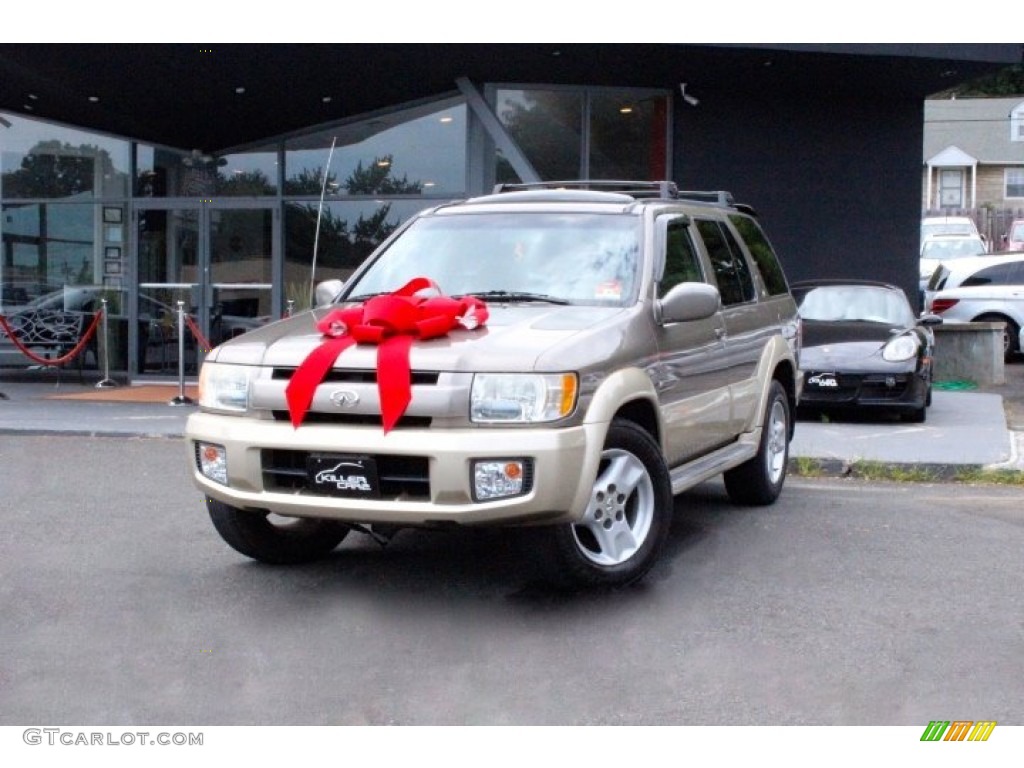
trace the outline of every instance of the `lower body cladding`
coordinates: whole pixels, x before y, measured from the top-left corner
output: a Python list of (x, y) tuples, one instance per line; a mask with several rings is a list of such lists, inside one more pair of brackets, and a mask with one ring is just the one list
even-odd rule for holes
[(482, 429), (460, 430), (395, 429), (385, 436), (379, 427), (304, 426), (297, 429), (277, 421), (198, 413), (190, 415), (187, 430), (189, 457), (195, 484), (208, 496), (238, 509), (267, 512), (287, 517), (329, 519), (342, 522), (414, 526), (446, 524), (485, 525), (574, 522), (587, 507), (599, 461), (598, 452), (586, 447), (602, 444), (607, 423), (563, 429)]

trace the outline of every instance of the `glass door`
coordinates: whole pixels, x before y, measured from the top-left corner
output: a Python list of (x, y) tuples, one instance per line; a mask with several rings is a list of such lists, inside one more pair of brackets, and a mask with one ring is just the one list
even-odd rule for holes
[[(180, 356), (187, 376), (195, 376), (206, 351), (226, 340), (265, 323), (274, 316), (275, 298), (272, 291), (278, 216), (272, 203), (262, 206), (242, 205), (231, 200), (222, 204), (163, 201), (147, 201), (136, 209), (137, 291), (129, 299), (129, 366), (133, 375), (177, 375)], [(179, 307), (184, 314), (179, 321)]]

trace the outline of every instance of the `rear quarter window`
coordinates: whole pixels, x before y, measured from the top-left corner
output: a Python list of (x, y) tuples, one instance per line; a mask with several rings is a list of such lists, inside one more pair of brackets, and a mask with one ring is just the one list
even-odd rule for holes
[(789, 289), (782, 267), (772, 247), (758, 224), (751, 218), (734, 214), (729, 216), (730, 221), (746, 245), (760, 273), (766, 289), (770, 295), (778, 295), (787, 293)]

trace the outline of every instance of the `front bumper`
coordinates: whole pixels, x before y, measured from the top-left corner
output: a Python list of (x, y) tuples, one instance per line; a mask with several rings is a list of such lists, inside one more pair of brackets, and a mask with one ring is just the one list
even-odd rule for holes
[[(585, 508), (596, 476), (601, 450), (608, 425), (602, 422), (567, 428), (483, 429), (396, 429), (385, 435), (378, 426), (340, 428), (332, 425), (305, 425), (296, 429), (286, 422), (199, 412), (189, 416), (185, 432), (193, 481), (204, 494), (238, 508), (265, 511), (285, 516), (329, 518), (347, 522), (378, 523), (412, 526), (451, 523), (471, 525), (575, 521)], [(382, 466), (397, 467), (395, 474), (422, 471), (414, 493), (408, 484), (397, 483), (383, 490), (380, 499), (346, 498), (316, 494), (307, 490), (300, 476), (306, 453), (374, 456)], [(488, 459), (530, 458), (533, 471), (529, 490), (520, 496), (488, 501), (473, 501), (472, 460)], [(199, 472), (196, 454), (197, 441), (225, 447), (227, 460), (227, 485), (211, 480)], [(286, 482), (288, 466), (294, 467), (295, 483)]]
[[(854, 373), (810, 371), (804, 371), (800, 406), (808, 408), (859, 408), (866, 407), (900, 411), (912, 411), (925, 407), (931, 377), (925, 373), (914, 372)], [(835, 382), (833, 386), (821, 382)]]

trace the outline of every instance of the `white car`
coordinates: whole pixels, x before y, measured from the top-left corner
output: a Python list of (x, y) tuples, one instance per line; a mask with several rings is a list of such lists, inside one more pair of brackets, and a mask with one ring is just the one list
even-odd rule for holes
[(962, 216), (934, 216), (922, 218), (920, 236), (922, 246), (928, 237), (936, 235), (955, 234), (981, 235), (972, 217)]
[(934, 271), (925, 288), (925, 306), (936, 292), (955, 288), (988, 285), (1024, 285), (1024, 253), (1005, 253), (961, 258), (941, 263)]
[(947, 322), (1004, 322), (1004, 357), (1009, 362), (1021, 349), (1021, 332), (1024, 327), (1024, 284), (1009, 285), (987, 284), (978, 284), (937, 291), (931, 296), (926, 305), (926, 310), (941, 317)]
[(939, 264), (955, 259), (987, 254), (988, 249), (983, 239), (977, 234), (947, 234), (927, 236), (921, 246), (919, 273), (920, 289), (923, 295), (929, 280)]

